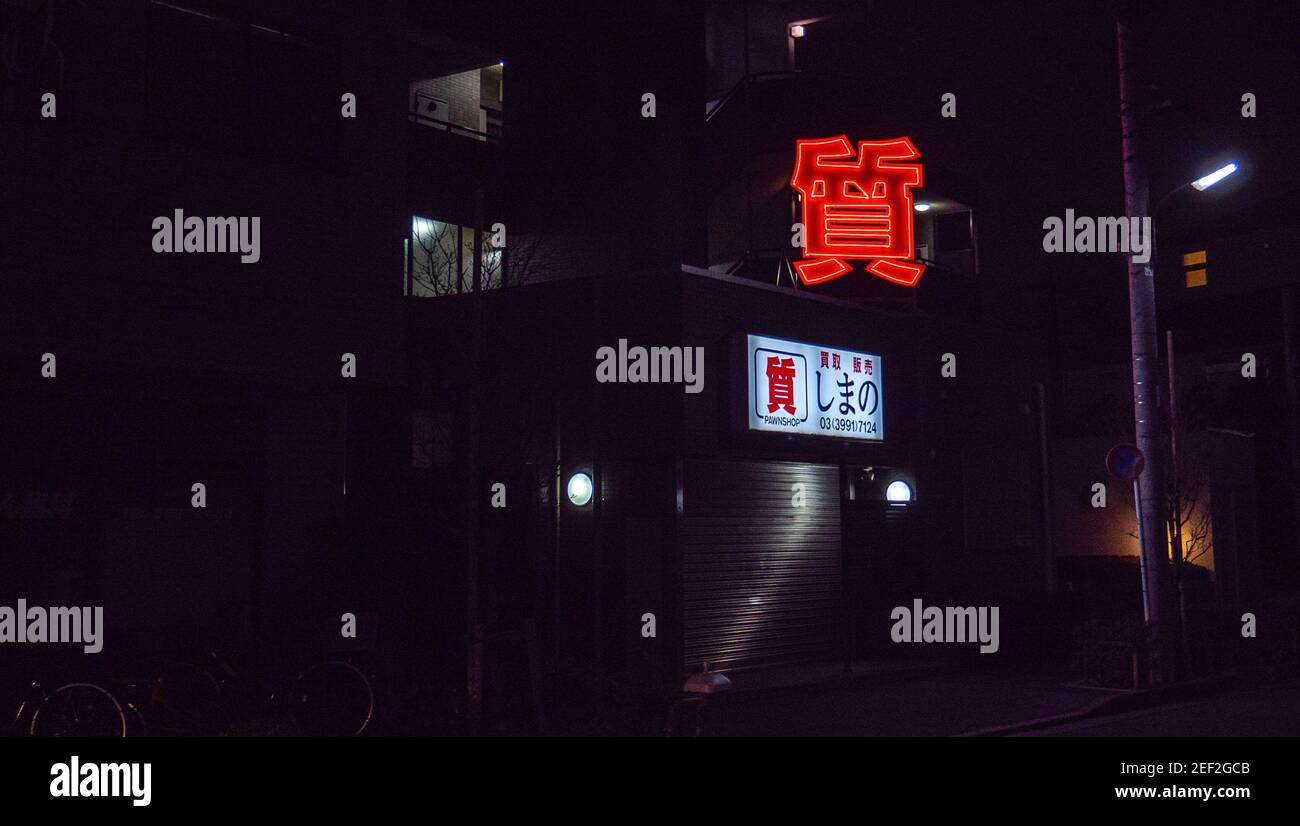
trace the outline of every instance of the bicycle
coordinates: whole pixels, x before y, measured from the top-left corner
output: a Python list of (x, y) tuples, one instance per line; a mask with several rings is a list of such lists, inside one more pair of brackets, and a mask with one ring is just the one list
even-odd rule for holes
[(370, 679), (361, 669), (343, 660), (320, 661), (297, 672), (281, 691), (272, 690), (270, 682), (254, 678), (213, 651), (204, 665), (171, 664), (152, 678), (116, 681), (113, 690), (88, 682), (69, 683), (49, 692), (40, 682), (31, 682), (11, 721), (9, 731), (18, 736), (123, 737), (132, 736), (222, 736), (240, 734), (294, 734), (308, 736), (360, 736), (372, 726), (376, 710), (376, 696)]
[(79, 737), (126, 737), (128, 730), (128, 711), (109, 690), (93, 683), (69, 683), (48, 692), (38, 681), (27, 686), (29, 695), (22, 700), (11, 722), (11, 731), (22, 735), (38, 737), (50, 736)]
[(153, 678), (126, 683), (125, 691), (141, 714), (143, 732), (157, 736), (218, 736), (260, 734), (267, 735), (358, 736), (368, 729), (375, 715), (375, 695), (370, 681), (361, 670), (344, 661), (324, 661), (301, 670), (280, 690), (274, 690), (272, 682), (237, 666), (216, 652), (210, 652), (205, 665), (171, 664)]
[(309, 667), (298, 673), (288, 690), (286, 711), (298, 734), (313, 736), (360, 736), (372, 723), (375, 711), (375, 696), (371, 682), (361, 670), (346, 661), (330, 660)]

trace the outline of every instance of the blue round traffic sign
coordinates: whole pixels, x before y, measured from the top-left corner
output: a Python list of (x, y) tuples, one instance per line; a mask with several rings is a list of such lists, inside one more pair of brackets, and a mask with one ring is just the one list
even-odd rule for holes
[(1127, 443), (1123, 443), (1113, 446), (1108, 452), (1106, 458), (1106, 466), (1109, 472), (1117, 478), (1126, 481), (1134, 481), (1141, 473), (1145, 464), (1145, 458), (1142, 452), (1137, 446)]

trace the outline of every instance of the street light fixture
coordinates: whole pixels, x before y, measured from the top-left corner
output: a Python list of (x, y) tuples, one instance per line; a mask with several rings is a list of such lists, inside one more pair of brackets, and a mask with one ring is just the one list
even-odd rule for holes
[(1171, 190), (1158, 200), (1155, 208), (1152, 212), (1152, 221), (1154, 225), (1160, 209), (1169, 197), (1189, 187), (1193, 188), (1199, 191), (1204, 191), (1238, 171), (1240, 166), (1235, 162), (1231, 162), (1206, 175), (1185, 183)]
[(903, 504), (911, 502), (913, 498), (913, 492), (911, 486), (906, 482), (902, 480), (894, 480), (887, 486), (886, 493), (886, 500), (892, 504)]
[(570, 477), (566, 486), (566, 492), (571, 504), (582, 508), (592, 501), (594, 486), (591, 476), (584, 472), (576, 472)]
[(1226, 165), (1203, 177), (1191, 182), (1191, 186), (1199, 191), (1203, 191), (1208, 188), (1234, 173), (1238, 170), (1238, 165), (1234, 162)]

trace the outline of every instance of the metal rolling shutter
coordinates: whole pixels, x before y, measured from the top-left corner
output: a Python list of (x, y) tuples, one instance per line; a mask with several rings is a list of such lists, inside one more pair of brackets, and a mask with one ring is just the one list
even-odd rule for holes
[[(707, 661), (714, 670), (833, 659), (840, 654), (838, 630), (841, 618), (840, 486), (836, 466), (783, 462), (688, 460), (683, 465), (683, 510), (679, 536), (683, 569), (684, 668), (689, 674)], [(793, 484), (804, 483), (805, 508), (792, 507)]]

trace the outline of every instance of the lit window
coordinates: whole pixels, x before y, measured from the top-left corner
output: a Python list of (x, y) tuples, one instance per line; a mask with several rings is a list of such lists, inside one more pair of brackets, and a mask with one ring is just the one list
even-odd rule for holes
[[(1208, 283), (1207, 260), (1206, 250), (1198, 250), (1186, 253), (1182, 256), (1185, 273), (1185, 284), (1187, 288), (1203, 287)], [(1196, 267), (1193, 269), (1186, 269), (1190, 267)]]
[[(410, 237), (405, 241), (406, 255), (404, 279), (404, 294), (416, 297), (430, 297), (469, 292), (473, 290), (473, 261), (476, 232), (471, 228), (415, 215), (411, 220)], [(484, 289), (493, 289), (504, 285), (504, 260), (502, 250), (491, 247), (491, 233), (485, 233), (481, 254), (480, 283)]]

